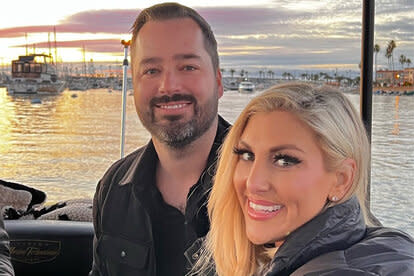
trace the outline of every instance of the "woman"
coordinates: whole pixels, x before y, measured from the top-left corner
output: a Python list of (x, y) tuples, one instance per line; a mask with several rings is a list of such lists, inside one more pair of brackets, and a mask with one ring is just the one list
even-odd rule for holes
[(317, 88), (304, 84), (288, 84), (272, 88), (252, 100), (243, 111), (232, 128), (223, 146), (216, 176), (208, 206), (211, 223), (211, 229), (204, 243), (202, 254), (193, 271), (198, 275), (214, 274), (228, 276), (269, 275), (414, 275), (414, 243), (411, 237), (401, 231), (380, 227), (371, 227), (366, 214), (365, 199), (370, 160), (369, 143), (362, 123), (357, 112), (348, 99), (342, 93), (326, 88)]

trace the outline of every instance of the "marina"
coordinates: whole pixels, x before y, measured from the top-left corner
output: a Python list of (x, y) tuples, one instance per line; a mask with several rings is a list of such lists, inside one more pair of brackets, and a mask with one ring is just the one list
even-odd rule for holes
[[(121, 98), (121, 91), (109, 93), (107, 89), (100, 89), (81, 91), (64, 91), (57, 95), (45, 95), (40, 97), (41, 103), (31, 103), (32, 99), (40, 95), (9, 95), (5, 88), (0, 88), (0, 128), (2, 132), (0, 139), (0, 179), (25, 184), (46, 192), (48, 204), (75, 198), (92, 198), (98, 181), (110, 164), (119, 159)], [(414, 127), (414, 98), (410, 96), (388, 96), (374, 95), (373, 100), (371, 201), (372, 211), (384, 225), (398, 227), (414, 235), (414, 209), (412, 181), (414, 177), (414, 138), (412, 134)], [(147, 142), (150, 136), (142, 126), (136, 114), (132, 96), (128, 95), (126, 107), (125, 154), (130, 153)], [(232, 123), (248, 101), (260, 92), (241, 94), (235, 89), (224, 93), (219, 105), (219, 113)], [(355, 106), (359, 109), (359, 94), (348, 94)]]
[[(11, 239), (10, 248), (16, 275), (86, 275), (90, 268), (93, 230), (91, 201), (98, 182), (110, 165), (120, 158), (146, 144), (151, 137), (139, 120), (135, 109), (131, 81), (127, 78), (128, 64), (128, 47), (124, 45), (124, 62), (120, 61), (119, 41), (137, 12), (135, 5), (129, 15), (123, 10), (122, 15), (111, 7), (109, 17), (106, 10), (86, 10), (62, 16), (60, 21), (48, 22), (43, 26), (33, 21), (30, 26), (17, 27), (12, 23), (2, 30), (9, 48), (1, 58), (0, 89), (0, 181), (6, 186), (23, 184), (48, 194), (45, 203), (39, 206), (31, 220), (28, 214), (13, 217), (13, 208), (5, 208), (5, 225)], [(297, 80), (339, 87), (348, 96), (360, 113), (372, 143), (369, 199), (372, 212), (384, 226), (396, 227), (414, 236), (414, 208), (412, 182), (414, 175), (414, 111), (413, 84), (414, 68), (410, 67), (412, 55), (411, 42), (400, 35), (407, 29), (399, 25), (393, 27), (392, 36), (382, 31), (395, 23), (385, 19), (393, 9), (380, 4), (375, 11), (375, 1), (352, 2), (341, 5), (310, 6), (302, 1), (292, 4), (270, 1), (268, 5), (222, 7), (202, 8), (219, 39), (220, 67), (225, 92), (219, 103), (219, 114), (232, 123), (251, 99), (273, 84)], [(67, 212), (62, 216), (49, 213), (53, 208), (70, 209), (69, 203), (87, 202), (83, 207), (88, 213), (87, 219), (73, 219)], [(36, 38), (36, 34), (49, 32), (53, 24), (55, 53), (52, 60), (50, 34), (48, 40)], [(398, 5), (401, 10), (396, 16), (407, 22), (408, 5)], [(362, 28), (350, 28), (350, 18), (359, 23), (362, 7)], [(113, 253), (122, 245), (122, 238), (107, 251)], [(20, 50), (26, 46), (26, 55), (17, 57), (20, 53), (11, 49)], [(123, 251), (114, 258), (132, 257)], [(28, 47), (32, 47), (34, 54), (28, 55)], [(394, 66), (398, 57), (401, 66)], [(376, 27), (374, 42), (374, 16)], [(73, 26), (86, 26), (79, 30)], [(385, 68), (384, 55), (388, 60)], [(106, 18), (104, 23), (97, 18)], [(297, 28), (298, 24), (308, 28)], [(49, 47), (49, 54), (43, 54)], [(57, 40), (56, 24), (59, 36)]]

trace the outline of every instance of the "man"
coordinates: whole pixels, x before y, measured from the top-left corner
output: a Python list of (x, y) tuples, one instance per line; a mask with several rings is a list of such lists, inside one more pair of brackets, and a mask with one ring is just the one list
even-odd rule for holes
[(135, 104), (138, 115), (142, 123), (151, 134), (151, 140), (147, 145), (112, 165), (98, 184), (94, 200), (94, 262), (90, 275), (184, 275), (188, 268), (184, 252), (197, 239), (204, 236), (209, 230), (209, 223), (206, 211), (206, 203), (214, 172), (218, 149), (230, 124), (217, 115), (219, 97), (223, 95), (223, 89), (217, 51), (217, 44), (209, 25), (198, 13), (187, 7), (174, 3), (166, 3), (156, 5), (142, 11), (134, 23), (131, 50), (131, 61)]
[(4, 231), (3, 216), (1, 210), (0, 211), (0, 276), (12, 276), (14, 275), (13, 268), (11, 264), (10, 259), (9, 245), (8, 236), (5, 230)]

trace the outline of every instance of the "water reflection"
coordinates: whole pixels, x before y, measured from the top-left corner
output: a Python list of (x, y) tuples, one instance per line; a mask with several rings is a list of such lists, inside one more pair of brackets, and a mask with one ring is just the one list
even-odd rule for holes
[[(77, 92), (78, 97), (72, 98), (73, 92), (67, 91), (59, 95), (51, 96), (41, 96), (41, 104), (32, 104), (32, 99), (39, 96), (35, 95), (27, 96), (9, 96), (3, 88), (0, 92), (0, 122), (1, 178), (31, 185), (48, 192), (48, 200), (53, 201), (76, 197), (92, 196), (97, 182), (109, 165), (119, 157), (120, 109), (121, 101), (119, 93), (106, 93), (106, 91), (95, 91)], [(130, 152), (147, 141), (149, 136), (142, 127), (135, 113), (132, 97), (128, 97), (126, 152)]]
[(394, 127), (391, 133), (394, 135), (399, 135), (399, 100), (400, 96), (397, 95), (395, 98), (395, 105), (394, 122)]
[[(95, 90), (80, 92), (66, 91), (59, 95), (41, 97), (41, 104), (34, 104), (30, 101), (36, 96), (7, 96), (6, 90), (0, 88), (0, 179), (31, 185), (47, 192), (49, 202), (79, 197), (92, 197), (98, 180), (109, 166), (119, 158), (121, 99), (121, 92), (110, 93), (106, 90)], [(406, 96), (374, 96), (373, 103), (371, 195), (372, 212), (386, 225), (399, 227), (414, 234), (414, 208), (412, 180), (414, 176), (414, 97)], [(125, 152), (129, 153), (148, 141), (149, 135), (142, 126), (136, 114), (132, 96), (127, 96), (126, 134)], [(232, 123), (247, 103), (255, 95), (241, 94), (234, 91), (224, 93), (219, 105), (219, 113)], [(349, 95), (352, 102), (359, 107), (359, 95)]]

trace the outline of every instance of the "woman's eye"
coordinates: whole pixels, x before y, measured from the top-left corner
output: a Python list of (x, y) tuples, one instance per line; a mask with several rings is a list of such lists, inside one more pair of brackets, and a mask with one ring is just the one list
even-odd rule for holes
[(251, 152), (246, 150), (234, 148), (236, 149), (233, 150), (234, 154), (235, 154), (239, 156), (239, 158), (245, 161), (253, 161), (254, 159), (254, 154)]
[(274, 164), (280, 167), (288, 167), (296, 165), (302, 162), (297, 158), (292, 156), (286, 155), (276, 155), (274, 158)]
[(253, 154), (249, 152), (244, 152), (246, 153), (241, 154), (241, 158), (246, 161), (250, 161), (254, 160), (254, 158)]

